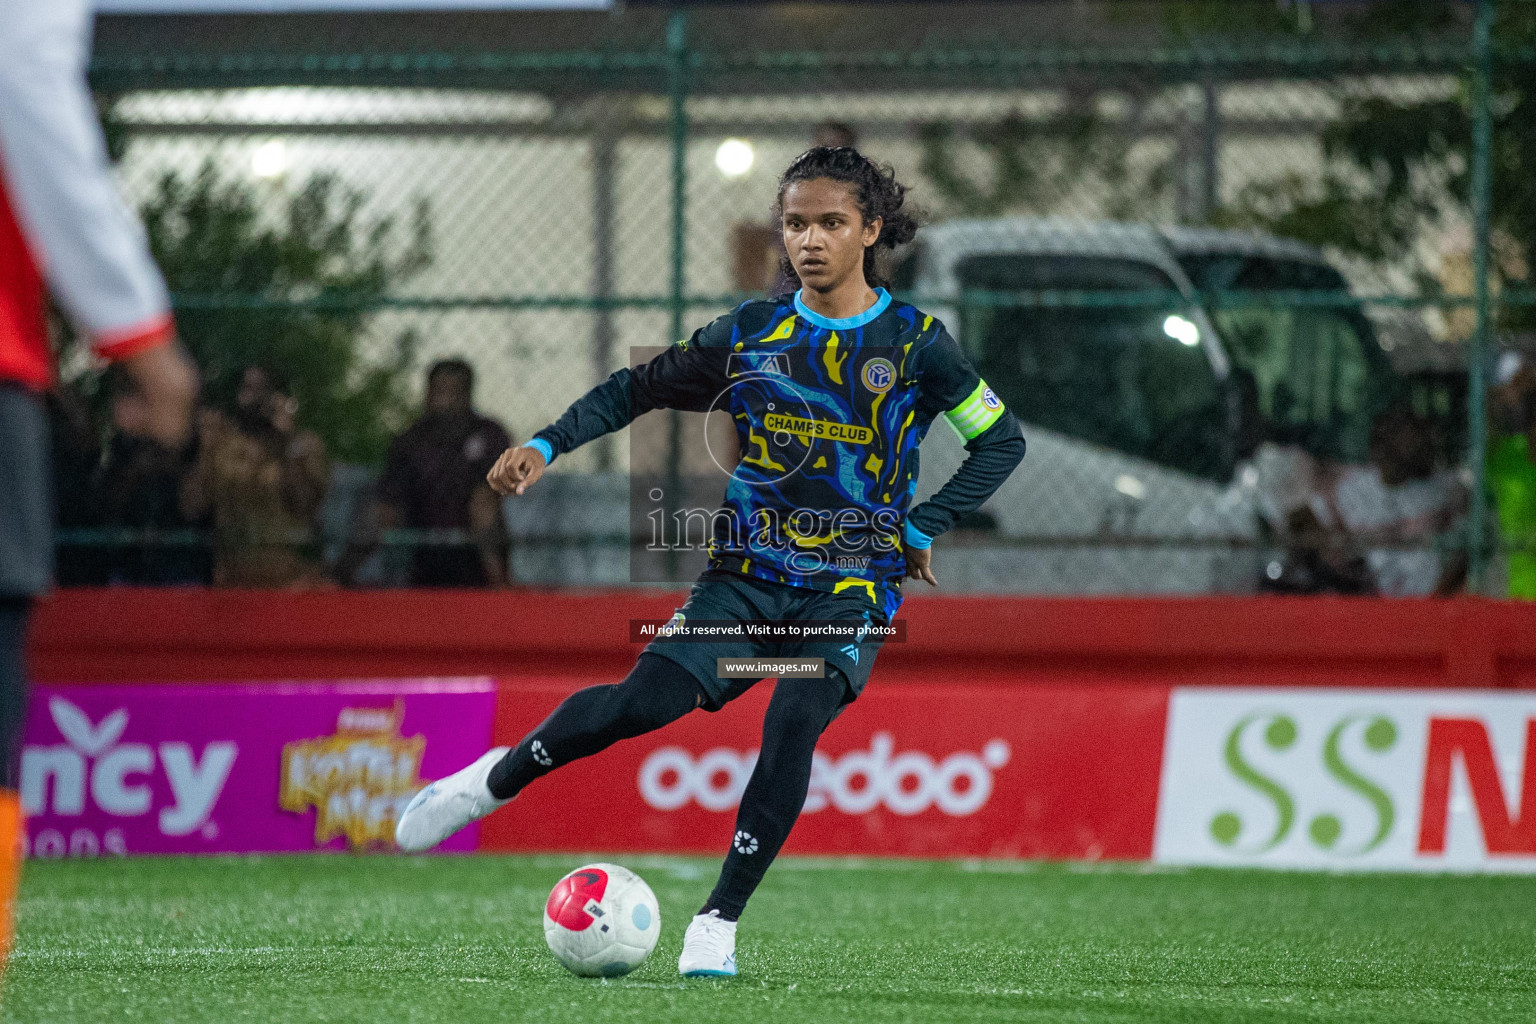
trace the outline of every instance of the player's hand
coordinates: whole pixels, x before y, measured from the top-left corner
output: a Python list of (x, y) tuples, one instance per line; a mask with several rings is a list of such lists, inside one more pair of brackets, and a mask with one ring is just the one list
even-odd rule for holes
[(936, 587), (938, 583), (931, 569), (932, 557), (932, 548), (922, 549), (907, 547), (905, 551), (906, 561), (906, 578), (910, 578), (924, 580)]
[(127, 432), (147, 437), (174, 450), (180, 449), (187, 441), (191, 428), (191, 417), (199, 386), (197, 370), (178, 344), (173, 342), (148, 349), (125, 359), (122, 364), (132, 381), (138, 399), (123, 410), (128, 421), (118, 424)]
[(499, 495), (520, 495), (541, 477), (547, 464), (539, 449), (518, 445), (504, 452), (487, 476), (488, 485)]

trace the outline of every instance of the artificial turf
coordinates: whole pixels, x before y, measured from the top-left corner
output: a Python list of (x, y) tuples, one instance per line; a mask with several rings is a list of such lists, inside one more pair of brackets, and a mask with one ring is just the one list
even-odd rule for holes
[(675, 972), (683, 929), (714, 880), (715, 862), (672, 858), (614, 857), (643, 874), (661, 899), (663, 932), (658, 949), (635, 974), (615, 980), (579, 980), (561, 970), (544, 947), (540, 912), (550, 886), (582, 857), (295, 857), (29, 862), (19, 907), (19, 937), (3, 988), (3, 1020), (33, 1022), (472, 1022), (480, 1024), (647, 1021), (715, 1022), (1046, 1021), (1053, 1022), (1536, 1021), (1536, 878), (1367, 876), (885, 861), (780, 860), (741, 923), (736, 980), (684, 982)]

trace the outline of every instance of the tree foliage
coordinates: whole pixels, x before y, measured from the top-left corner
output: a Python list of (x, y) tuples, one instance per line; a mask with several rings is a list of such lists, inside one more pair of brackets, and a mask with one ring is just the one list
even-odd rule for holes
[[(1410, 102), (1371, 97), (1346, 100), (1340, 118), (1326, 129), (1321, 141), (1325, 163), (1322, 175), (1306, 181), (1291, 174), (1249, 185), (1220, 216), (1225, 223), (1262, 228), (1367, 260), (1410, 266), (1427, 292), (1440, 287), (1428, 268), (1416, 264), (1416, 246), (1428, 234), (1471, 219), (1471, 161), (1474, 114), (1471, 87), (1465, 80), (1454, 96)], [(1496, 238), (1496, 273), (1501, 271), (1505, 284), (1529, 284), (1529, 268), (1536, 259), (1536, 192), (1528, 184), (1536, 169), (1536, 66), (1523, 62), (1496, 65), (1493, 79), (1491, 224)], [(1444, 16), (1423, 4), (1373, 5), (1361, 26), (1409, 37), (1441, 26)], [(1536, 40), (1536, 4), (1503, 3), (1495, 32), (1495, 46)], [(1508, 324), (1531, 318), (1529, 310), (1505, 310)]]
[[(1145, 97), (1132, 96), (1132, 110), (1127, 124), (1112, 125), (1095, 111), (1092, 92), (1078, 97), (1069, 110), (1038, 119), (1014, 112), (996, 121), (974, 125), (962, 132), (947, 122), (931, 122), (920, 129), (922, 152), (920, 170), (948, 212), (964, 216), (1041, 215), (1057, 211), (1061, 203), (1088, 180), (1104, 216), (1123, 219), (1146, 216), (1167, 199), (1172, 180), (1169, 162), (1133, 164), (1131, 150)], [(968, 147), (977, 159), (968, 162), (962, 154)]]
[(381, 459), (391, 435), (404, 424), (410, 411), (407, 384), (416, 342), (413, 332), (379, 333), (366, 306), (427, 267), (433, 258), (428, 203), (419, 199), (402, 226), (395, 217), (365, 214), (366, 194), (323, 172), (292, 188), (224, 174), (210, 161), (190, 176), (172, 171), (162, 176), (142, 212), (153, 254), (174, 293), (183, 299), (177, 313), (178, 332), (204, 373), (213, 398), (228, 398), (244, 366), (263, 366), (287, 381), (299, 405), (299, 423), (319, 433), (336, 459), (373, 464)]

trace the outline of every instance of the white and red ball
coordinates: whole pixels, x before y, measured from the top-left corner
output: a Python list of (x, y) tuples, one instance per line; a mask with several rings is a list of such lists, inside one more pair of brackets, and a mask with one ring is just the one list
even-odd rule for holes
[(626, 974), (642, 964), (656, 944), (660, 931), (659, 905), (650, 887), (637, 875), (622, 866), (605, 863), (584, 865), (563, 877), (551, 891), (544, 912), (544, 928), (547, 944), (558, 961), (572, 973), (586, 977), (614, 977)]

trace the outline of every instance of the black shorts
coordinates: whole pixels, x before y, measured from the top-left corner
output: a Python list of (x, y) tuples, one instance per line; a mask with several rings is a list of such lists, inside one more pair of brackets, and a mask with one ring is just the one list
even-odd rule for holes
[(47, 418), (41, 398), (18, 386), (0, 380), (0, 597), (25, 597), (39, 594), (50, 586), (53, 564), (49, 437)]
[[(708, 697), (707, 710), (717, 710), (762, 680), (749, 678), (720, 678), (717, 673), (717, 658), (823, 658), (828, 669), (837, 668), (849, 683), (843, 704), (851, 703), (863, 690), (885, 637), (873, 636), (857, 641), (823, 637), (801, 640), (734, 639), (715, 642), (684, 641), (674, 637), (659, 637), (649, 642), (644, 650), (666, 657), (694, 673)], [(705, 571), (694, 584), (687, 602), (678, 610), (690, 621), (713, 620), (848, 620), (886, 626), (886, 617), (861, 589), (834, 593), (769, 581), (723, 569), (713, 568)]]

